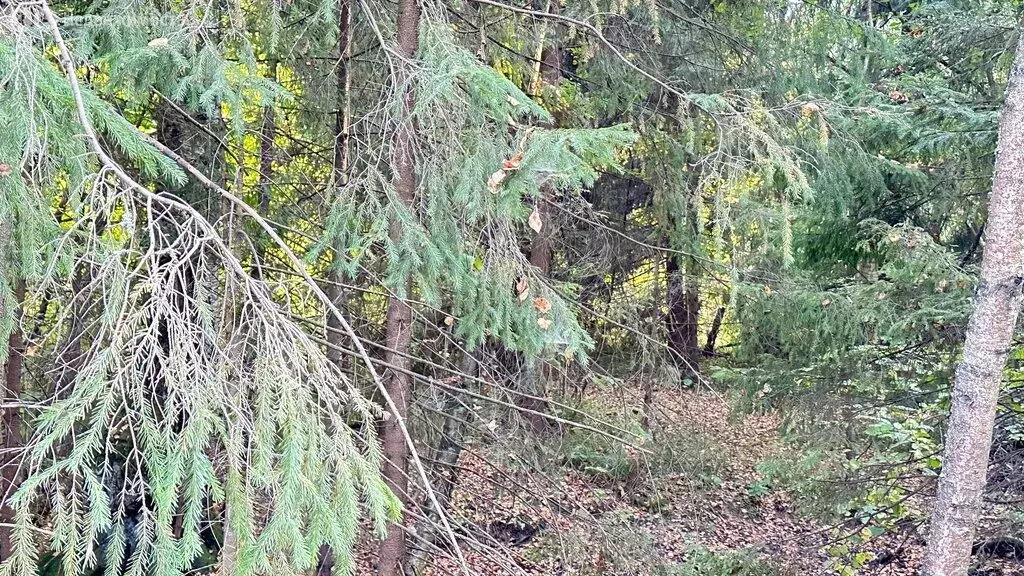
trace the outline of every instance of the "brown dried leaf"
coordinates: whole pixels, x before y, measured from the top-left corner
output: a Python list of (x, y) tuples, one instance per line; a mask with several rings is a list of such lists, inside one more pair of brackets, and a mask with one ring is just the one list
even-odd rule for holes
[(506, 177), (507, 173), (503, 170), (499, 170), (495, 172), (488, 178), (487, 185), (492, 194), (497, 194), (500, 186)]
[(7, 164), (1, 163), (0, 164), (0, 176), (5, 176), (3, 177), (10, 176), (12, 173), (12, 169)]
[(533, 229), (535, 233), (540, 233), (543, 225), (539, 212), (536, 207), (535, 207), (529, 218), (528, 223), (531, 229)]
[(507, 160), (503, 160), (502, 166), (504, 170), (515, 170), (519, 168), (522, 160), (522, 153), (516, 153), (511, 159)]
[(529, 292), (529, 286), (525, 278), (520, 278), (517, 282), (515, 286), (515, 290), (518, 297), (520, 301), (524, 301), (527, 299)]
[(533, 306), (539, 313), (544, 314), (548, 313), (551, 309), (551, 305), (550, 301), (543, 297), (536, 297), (533, 301)]

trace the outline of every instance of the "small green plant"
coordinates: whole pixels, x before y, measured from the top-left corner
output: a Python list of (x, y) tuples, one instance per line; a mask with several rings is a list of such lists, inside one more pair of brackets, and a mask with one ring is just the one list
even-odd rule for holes
[(631, 458), (628, 448), (620, 443), (610, 441), (605, 437), (583, 429), (573, 429), (565, 436), (565, 464), (575, 469), (579, 470), (596, 479), (607, 481), (622, 481), (628, 478), (633, 474), (636, 464), (635, 460)]
[[(644, 452), (627, 445), (611, 441), (605, 436), (580, 428), (571, 428), (565, 436), (562, 450), (564, 463), (596, 479), (611, 482), (618, 482), (640, 477), (682, 476), (693, 481), (698, 485), (712, 487), (720, 485), (731, 455), (713, 437), (698, 430), (688, 429), (668, 429), (659, 433), (655, 442), (648, 441), (643, 443)], [(641, 437), (648, 437), (636, 419), (616, 422), (617, 427), (635, 431)]]
[(566, 532), (546, 534), (539, 538), (527, 553), (527, 557), (537, 561), (554, 556), (559, 557), (568, 573), (583, 576), (652, 576), (657, 574), (658, 556), (655, 552), (653, 538), (631, 524), (628, 511), (611, 511), (594, 526), (578, 527)]
[(752, 501), (756, 501), (773, 491), (781, 490), (791, 495), (799, 513), (830, 519), (844, 515), (857, 495), (842, 483), (832, 481), (843, 474), (842, 463), (828, 457), (823, 451), (813, 447), (807, 447), (799, 457), (767, 459), (758, 464), (756, 469), (760, 477), (747, 487), (747, 495)]
[(680, 475), (695, 481), (700, 485), (710, 487), (720, 485), (729, 463), (730, 454), (715, 438), (699, 430), (683, 430), (671, 429), (661, 434), (652, 448), (654, 453), (648, 458), (652, 474), (657, 476)]
[(777, 568), (759, 558), (753, 550), (733, 550), (722, 552), (711, 551), (701, 546), (692, 546), (688, 552), (686, 558), (683, 563), (660, 566), (656, 572), (657, 576), (776, 576), (780, 573)]

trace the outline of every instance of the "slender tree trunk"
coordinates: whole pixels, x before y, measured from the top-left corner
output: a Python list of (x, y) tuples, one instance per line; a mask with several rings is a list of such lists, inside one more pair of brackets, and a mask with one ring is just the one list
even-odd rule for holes
[[(19, 481), (20, 465), (20, 457), (24, 442), (21, 431), (21, 411), (17, 408), (6, 408), (2, 415), (3, 451), (0, 455), (0, 521), (5, 526), (0, 526), (0, 559), (7, 559), (14, 550), (9, 526), (14, 523), (14, 511), (7, 505), (7, 500), (13, 493)], [(17, 324), (13, 327), (8, 340), (7, 359), (5, 374), (5, 390), (3, 397), (4, 403), (14, 403), (20, 401), (21, 391), (24, 344), (20, 328)], [(24, 280), (18, 279), (15, 284), (14, 297), (20, 307), (24, 301), (26, 288)], [(15, 309), (12, 316), (17, 320), (20, 310)]]
[[(240, 303), (238, 295), (240, 287), (236, 278), (228, 274), (225, 278), (222, 297), (219, 303), (221, 310), (219, 331), (219, 342), (229, 363), (224, 369), (230, 395), (236, 398), (240, 394), (239, 377), (234, 368), (252, 360), (245, 356), (247, 334), (240, 333), (239, 318)], [(218, 576), (233, 576), (237, 565), (239, 545), (237, 536), (230, 526), (228, 506), (225, 502), (222, 513), (223, 538), (218, 559)], [(233, 204), (226, 198), (222, 198), (219, 209), (225, 225), (221, 232), (222, 238), (229, 249), (237, 258), (242, 259), (239, 237), (241, 222)], [(272, 167), (263, 168), (263, 155), (266, 149), (261, 145), (261, 173), (259, 177), (260, 201), (262, 210), (264, 192), (269, 196)], [(242, 197), (244, 190), (244, 166), (236, 166), (234, 193)], [(220, 289), (216, 268), (212, 268), (207, 273), (211, 294)], [(252, 274), (262, 276), (260, 269), (262, 256), (258, 254)], [(241, 143), (238, 147), (238, 158), (244, 162), (246, 148)]]
[(703, 355), (706, 357), (713, 357), (715, 354), (715, 349), (718, 337), (726, 310), (725, 306), (717, 308), (717, 310), (707, 337), (703, 351)]
[(986, 481), (993, 427), (1003, 372), (1022, 299), (1022, 270), (1024, 263), (1024, 164), (1024, 38), (1022, 34), (1010, 75), (1000, 124), (993, 187), (989, 204), (980, 278), (975, 296), (974, 309), (968, 326), (962, 359), (956, 370), (950, 419), (923, 572), (927, 576), (959, 576), (967, 574), (982, 494)]
[[(526, 360), (525, 383), (524, 388), (531, 397), (519, 396), (515, 404), (524, 409), (523, 416), (534, 435), (541, 436), (550, 432), (551, 422), (543, 415), (547, 409), (547, 402), (543, 400), (547, 394), (548, 376), (544, 362), (539, 358), (529, 358)], [(552, 254), (550, 240), (552, 226), (549, 221), (550, 208), (546, 200), (551, 197), (551, 191), (546, 186), (541, 189), (541, 196), (538, 200), (537, 208), (542, 224), (541, 230), (534, 235), (529, 252), (529, 262), (537, 268), (540, 275), (546, 277), (550, 275)]]
[[(516, 405), (530, 411), (523, 414), (534, 435), (544, 435), (551, 431), (552, 422), (543, 415), (547, 410), (547, 405), (548, 383), (551, 378), (545, 362), (537, 358), (528, 359), (526, 374), (527, 393), (536, 398), (520, 397)], [(553, 253), (551, 241), (554, 228), (550, 220), (552, 211), (549, 203), (555, 199), (555, 190), (551, 184), (542, 184), (536, 208), (541, 222), (541, 229), (534, 234), (530, 245), (529, 258), (530, 263), (537, 268), (540, 276), (550, 277)], [(532, 87), (535, 97), (539, 95), (542, 86), (557, 87), (561, 81), (562, 46), (556, 42), (545, 43), (546, 28), (542, 30), (540, 57), (535, 64)], [(558, 13), (558, 0), (548, 0), (546, 10), (550, 13)]]
[[(339, 44), (340, 56), (336, 74), (336, 88), (335, 143), (333, 162), (333, 181), (334, 193), (330, 196), (331, 202), (336, 202), (348, 184), (350, 159), (351, 87), (351, 73), (349, 64), (352, 56), (352, 40), (351, 36), (352, 14), (349, 0), (342, 0), (339, 7)], [(341, 285), (345, 279), (339, 262), (344, 257), (345, 247), (336, 242), (332, 247), (334, 261), (327, 275), (328, 283), (325, 293), (339, 310), (343, 309), (345, 294)], [(327, 340), (339, 346), (328, 347), (327, 356), (338, 368), (343, 370), (345, 366), (345, 357), (340, 350), (343, 331), (337, 318), (332, 314), (328, 314), (326, 323), (328, 328)]]
[[(408, 355), (411, 349), (412, 309), (408, 302), (399, 297), (390, 297), (387, 308), (385, 343), (387, 350), (385, 362), (400, 369), (389, 371), (384, 387), (398, 410), (383, 422), (382, 448), (384, 457), (383, 476), (388, 486), (403, 503), (407, 500), (408, 449), (398, 421), (407, 419), (411, 388), (410, 372), (412, 363)], [(395, 192), (400, 201), (412, 210), (416, 191), (415, 170), (416, 129), (411, 116), (414, 104), (414, 95), (407, 63), (414, 57), (418, 49), (418, 34), (421, 9), (418, 0), (400, 0), (397, 34), (400, 55), (404, 60), (399, 62), (398, 87), (404, 91), (402, 115), (394, 143)], [(380, 548), (378, 573), (382, 576), (401, 576), (406, 554), (405, 533), (402, 526), (390, 525)], [(402, 226), (396, 221), (392, 221), (389, 233), (393, 242), (399, 242), (403, 233)], [(411, 295), (412, 279), (406, 278), (404, 287), (406, 296)]]
[(676, 257), (669, 256), (666, 268), (667, 278), (667, 297), (668, 313), (666, 317), (669, 346), (675, 360), (680, 366), (683, 379), (697, 377), (700, 373), (700, 351), (698, 340), (699, 309), (700, 305), (698, 287), (689, 270), (682, 270)]
[[(463, 447), (463, 423), (467, 415), (467, 406), (456, 391), (448, 391), (446, 401), (442, 410), (445, 415), (441, 433), (433, 458), (435, 464), (432, 485), (439, 504), (446, 509), (449, 505), (457, 476), (457, 466)], [(417, 531), (420, 541), (411, 554), (408, 574), (419, 576), (423, 571), (429, 558), (430, 550), (437, 540), (441, 514), (428, 499), (425, 505), (426, 514), (417, 524)], [(464, 376), (475, 378), (478, 374), (478, 363), (472, 352), (465, 350), (462, 354), (460, 370)], [(466, 388), (467, 382), (460, 376), (460, 388)]]
[[(258, 209), (261, 216), (270, 217), (270, 213), (272, 194), (272, 180), (275, 151), (276, 118), (275, 109), (272, 103), (263, 106), (263, 118), (260, 134), (259, 168), (258, 183)], [(258, 234), (259, 240), (254, 246), (252, 277), (263, 278), (263, 269), (265, 258), (265, 252), (270, 240), (266, 233), (262, 231)], [(271, 58), (268, 64), (268, 78), (272, 81), (277, 82), (277, 69), (278, 63), (276, 59)]]
[[(336, 201), (348, 183), (350, 144), (350, 102), (351, 75), (349, 65), (352, 53), (352, 11), (348, 0), (341, 0), (339, 7), (339, 46), (340, 56), (336, 73), (336, 87), (335, 144), (333, 163), (333, 182), (334, 192), (330, 197), (331, 201)], [(327, 313), (326, 318), (327, 330), (325, 336), (328, 345), (326, 353), (329, 361), (342, 373), (346, 367), (346, 357), (341, 351), (344, 346), (342, 326), (334, 314)], [(343, 259), (344, 247), (337, 242), (332, 246), (334, 262), (327, 274), (326, 295), (339, 310), (344, 310), (345, 294), (341, 284), (345, 279), (338, 260)], [(335, 564), (334, 554), (330, 546), (322, 545), (318, 553), (316, 576), (330, 576)]]
[[(653, 275), (652, 305), (651, 322), (651, 337), (658, 341), (658, 328), (661, 322), (661, 307), (662, 303), (661, 288), (661, 258), (659, 254), (653, 261), (654, 268)], [(643, 385), (643, 411), (641, 425), (644, 430), (649, 432), (653, 414), (653, 389), (654, 373), (644, 378)]]

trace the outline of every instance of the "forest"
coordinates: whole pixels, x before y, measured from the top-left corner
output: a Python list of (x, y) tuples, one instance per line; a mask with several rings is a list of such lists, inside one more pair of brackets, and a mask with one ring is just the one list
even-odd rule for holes
[(0, 0), (0, 536), (0, 576), (377, 576), (574, 575), (583, 576), (1024, 575), (1024, 332), (1016, 330), (1024, 285), (1024, 4), (1012, 0)]

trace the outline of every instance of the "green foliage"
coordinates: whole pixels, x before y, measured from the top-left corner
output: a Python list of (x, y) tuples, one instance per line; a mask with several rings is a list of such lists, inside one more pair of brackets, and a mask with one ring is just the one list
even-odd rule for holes
[(758, 558), (755, 552), (747, 550), (720, 552), (715, 552), (700, 546), (692, 546), (688, 552), (685, 561), (680, 564), (663, 565), (659, 567), (656, 573), (659, 576), (775, 576), (779, 574), (778, 569), (765, 561)]
[[(682, 278), (699, 293), (701, 337), (719, 304), (726, 310), (716, 353), (702, 360), (717, 382), (742, 395), (744, 408), (783, 410), (784, 428), (798, 438), (801, 455), (760, 463), (750, 499), (786, 490), (803, 514), (845, 519), (873, 537), (913, 515), (904, 478), (935, 474), (953, 370), (975, 283), (998, 118), (1019, 6), (996, 1), (854, 4), (713, 2), (677, 7), (606, 0), (556, 3), (560, 16), (596, 25), (605, 39), (563, 21), (475, 3), (422, 1), (418, 52), (406, 62), (395, 52), (395, 4), (355, 2), (350, 25), (336, 0), (208, 2), (53, 2), (83, 85), (80, 97), (106, 151), (144, 190), (119, 182), (88, 146), (50, 31), (32, 10), (0, 8), (0, 221), (10, 229), (0, 255), (0, 343), (20, 328), (30, 343), (21, 396), (28, 437), (24, 483), (12, 499), (14, 556), (2, 564), (3, 574), (33, 574), (42, 549), (53, 556), (45, 571), (179, 575), (222, 552), (201, 539), (205, 525), (238, 540), (237, 574), (307, 572), (323, 544), (331, 545), (340, 571), (350, 571), (361, 519), (380, 535), (400, 514), (399, 501), (378, 476), (381, 456), (374, 425), (382, 412), (357, 392), (377, 383), (360, 363), (336, 361), (323, 344), (350, 350), (309, 286), (295, 276), (285, 252), (298, 252), (314, 278), (330, 280), (336, 303), (373, 355), (388, 338), (384, 310), (390, 298), (405, 298), (415, 310), (408, 353), (418, 373), (411, 420), (433, 393), (431, 369), (454, 366), (455, 347), (477, 351), (490, 384), (474, 395), (500, 401), (543, 362), (566, 381), (599, 365), (675, 378), (664, 344), (677, 336), (671, 292)], [(648, 454), (579, 427), (566, 431), (559, 457), (591, 478), (621, 485), (681, 478), (705, 487), (721, 484), (732, 457), (715, 439), (684, 427), (643, 442)], [(610, 517), (593, 533), (572, 534), (572, 565), (586, 575), (596, 547), (612, 574), (775, 574), (752, 553), (717, 553), (695, 546), (683, 564), (661, 567), (653, 543), (624, 518)], [(284, 238), (285, 250), (220, 198), (146, 143), (140, 132), (162, 136), (236, 198), (253, 204)], [(411, 205), (396, 196), (394, 159), (398, 141), (411, 146), (416, 182)], [(1021, 401), (1008, 386), (999, 430), (1011, 443), (1021, 439)], [(834, 547), (837, 571), (857, 570), (866, 560), (853, 537)], [(552, 264), (544, 273), (529, 261), (538, 216)], [(644, 435), (636, 416), (602, 416), (617, 426)], [(1016, 347), (1006, 379), (1019, 380), (1021, 349)], [(668, 282), (662, 269), (670, 257), (681, 275)], [(15, 302), (14, 285), (28, 284), (27, 300)], [(849, 426), (845, 439), (828, 427)], [(653, 496), (651, 510), (670, 508)]]

